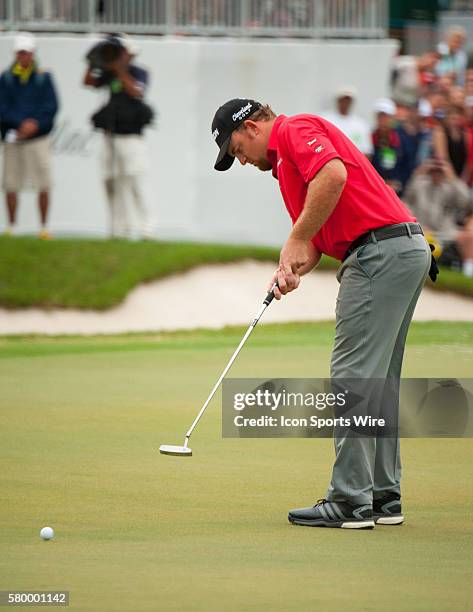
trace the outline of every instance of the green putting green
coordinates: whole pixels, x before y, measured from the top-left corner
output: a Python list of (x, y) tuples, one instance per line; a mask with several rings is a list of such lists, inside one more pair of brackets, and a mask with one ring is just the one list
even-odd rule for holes
[[(473, 473), (473, 440), (403, 440), (405, 525), (398, 527), (379, 526), (372, 531), (317, 529), (289, 526), (286, 517), (288, 508), (311, 504), (325, 493), (333, 457), (332, 440), (278, 439), (221, 439), (220, 394), (212, 402), (192, 438), (192, 459), (159, 455), (159, 444), (182, 444), (184, 434), (245, 330), (233, 328), (223, 331), (85, 338), (0, 338), (0, 456), (2, 476), (0, 514), (0, 590), (70, 590), (70, 609), (99, 611), (184, 610), (275, 610), (462, 611), (472, 606), (471, 576)], [(327, 376), (334, 324), (259, 325), (232, 369), (231, 376), (254, 377)], [(413, 324), (409, 339), (403, 376), (473, 377), (473, 324)], [(54, 541), (40, 541), (39, 529), (47, 524), (57, 531)]]

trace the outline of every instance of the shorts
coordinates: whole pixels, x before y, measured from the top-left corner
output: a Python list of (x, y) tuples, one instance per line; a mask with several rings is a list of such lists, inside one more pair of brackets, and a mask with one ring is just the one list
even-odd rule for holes
[(13, 192), (17, 192), (28, 189), (40, 192), (49, 191), (52, 183), (51, 176), (51, 148), (49, 136), (44, 136), (39, 138), (23, 142), (9, 143), (4, 143), (3, 150), (3, 175), (2, 186), (4, 191), (8, 193)]
[(143, 175), (148, 169), (148, 154), (143, 136), (134, 134), (128, 135), (110, 135), (106, 134), (104, 137), (102, 154), (101, 159), (102, 171), (104, 179), (128, 177), (135, 177)]

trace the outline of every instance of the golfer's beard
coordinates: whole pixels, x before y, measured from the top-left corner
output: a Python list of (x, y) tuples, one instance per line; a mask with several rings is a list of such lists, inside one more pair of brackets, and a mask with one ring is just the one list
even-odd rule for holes
[(256, 163), (257, 168), (262, 171), (267, 171), (272, 170), (272, 165), (268, 160), (264, 158), (260, 158)]

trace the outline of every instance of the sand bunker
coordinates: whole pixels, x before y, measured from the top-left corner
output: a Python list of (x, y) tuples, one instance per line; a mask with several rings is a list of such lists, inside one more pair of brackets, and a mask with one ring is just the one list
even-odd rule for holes
[[(54, 309), (48, 311), (36, 308), (12, 311), (0, 309), (0, 335), (27, 333), (50, 334), (107, 334), (127, 332), (175, 330), (201, 327), (214, 328), (237, 324), (248, 325), (264, 297), (266, 286), (275, 268), (275, 264), (247, 261), (238, 263), (198, 267), (188, 272), (144, 285), (138, 287), (130, 293), (121, 305), (104, 312), (69, 309)], [(303, 278), (299, 288), (279, 302), (274, 302), (264, 315), (260, 323), (330, 320), (335, 318), (334, 312), (338, 285), (334, 273), (320, 271)], [(473, 300), (448, 293), (441, 293), (425, 288), (422, 293), (414, 315), (414, 320), (473, 321)]]

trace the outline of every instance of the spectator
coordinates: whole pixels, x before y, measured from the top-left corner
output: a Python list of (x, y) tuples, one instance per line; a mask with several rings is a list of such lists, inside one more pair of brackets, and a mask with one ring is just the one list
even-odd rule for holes
[(442, 121), (445, 119), (448, 106), (448, 98), (446, 94), (442, 91), (437, 88), (430, 92), (426, 99), (430, 103), (432, 110), (432, 117), (433, 121)]
[(468, 132), (469, 138), (469, 146), (468, 155), (470, 167), (471, 168), (469, 184), (471, 188), (473, 181), (473, 96), (468, 96), (465, 101), (465, 110), (466, 128)]
[(439, 43), (438, 48), (441, 57), (436, 67), (437, 74), (441, 76), (447, 74), (452, 76), (455, 84), (462, 86), (464, 85), (465, 73), (467, 62), (467, 56), (463, 48), (466, 40), (466, 31), (460, 26), (451, 26), (447, 31), (444, 40)]
[(365, 120), (358, 116), (351, 113), (356, 95), (355, 89), (350, 87), (344, 87), (339, 90), (336, 95), (336, 111), (327, 111), (320, 115), (332, 123), (342, 131), (358, 148), (362, 152), (370, 158), (373, 152), (369, 126)]
[(402, 190), (402, 184), (399, 178), (398, 170), (401, 153), (401, 144), (399, 135), (393, 125), (394, 117), (396, 113), (396, 107), (393, 101), (389, 99), (380, 99), (376, 101), (374, 108), (376, 115), (376, 125), (372, 135), (373, 151), (372, 164), (385, 181), (389, 185), (398, 193)]
[(400, 142), (400, 153), (397, 165), (397, 177), (401, 184), (400, 194), (401, 196), (406, 185), (417, 165), (417, 158), (419, 146), (423, 138), (419, 122), (418, 109), (417, 103), (411, 105), (402, 107), (398, 111), (398, 125), (396, 129)]
[(470, 180), (470, 164), (469, 160), (470, 138), (465, 123), (466, 121), (464, 111), (461, 107), (454, 106), (450, 106), (447, 111), (445, 121), (434, 128), (433, 135), (433, 149), (435, 157), (445, 161), (449, 161), (452, 165), (456, 175), (466, 182)]
[(458, 86), (454, 85), (450, 90), (449, 101), (451, 105), (463, 108), (465, 107), (465, 91), (463, 87)]
[(453, 75), (449, 73), (439, 76), (436, 82), (436, 88), (445, 94), (445, 95), (449, 101), (450, 99), (452, 89), (455, 85), (455, 80)]
[(53, 127), (54, 118), (58, 109), (58, 102), (51, 73), (40, 70), (35, 60), (36, 42), (32, 34), (19, 34), (14, 41), (15, 62), (0, 77), (0, 114), (1, 134), (4, 144), (3, 188), (5, 192), (8, 216), (8, 226), (6, 233), (13, 236), (16, 232), (16, 220), (18, 205), (18, 192), (28, 188), (38, 192), (38, 200), (41, 228), (39, 236), (44, 239), (51, 238), (47, 225), (50, 200), (51, 178), (51, 159), (49, 134)]
[(432, 135), (434, 123), (433, 110), (429, 101), (425, 99), (421, 99), (418, 106), (419, 126), (419, 140), (416, 161), (416, 167), (422, 163), (427, 159), (433, 157), (432, 142)]
[(110, 99), (107, 105), (95, 114), (92, 119), (96, 128), (104, 130), (104, 146), (102, 160), (105, 190), (109, 206), (111, 225), (110, 233), (112, 237), (131, 238), (134, 234), (134, 229), (129, 213), (129, 199), (133, 202), (139, 220), (137, 229), (141, 239), (150, 238), (150, 228), (149, 219), (143, 196), (143, 182), (147, 167), (148, 156), (142, 132), (145, 125), (151, 121), (152, 111), (142, 100), (148, 83), (148, 71), (133, 64), (133, 59), (139, 51), (136, 45), (125, 36), (113, 36), (105, 39), (102, 44), (102, 50), (106, 44), (108, 50), (114, 47), (118, 57), (111, 60), (105, 59), (102, 64), (100, 57), (96, 66), (94, 58), (89, 54), (90, 64), (84, 76), (84, 85), (97, 88), (106, 87), (110, 90)]
[(399, 104), (413, 104), (421, 97), (427, 95), (430, 90), (434, 85), (436, 80), (435, 67), (440, 56), (436, 51), (429, 51), (418, 57), (412, 56), (398, 56), (393, 61), (391, 77), (392, 94), (393, 100)]
[(473, 97), (473, 68), (469, 68), (466, 70), (465, 79), (465, 89), (464, 87), (466, 99), (467, 97)]
[(442, 160), (434, 159), (428, 159), (417, 169), (406, 189), (405, 200), (425, 230), (431, 233), (442, 243), (443, 250), (445, 254), (453, 249), (457, 250), (463, 263), (463, 271), (466, 276), (473, 277), (473, 230), (472, 203), (470, 191), (466, 184), (457, 177), (450, 163)]
[(467, 62), (467, 56), (463, 48), (466, 40), (466, 30), (460, 26), (451, 26), (446, 32), (444, 40), (439, 43), (437, 49), (440, 54), (440, 60), (437, 65), (436, 69), (437, 75), (442, 76), (447, 74), (452, 77), (455, 84), (462, 86), (465, 84), (465, 73)]

